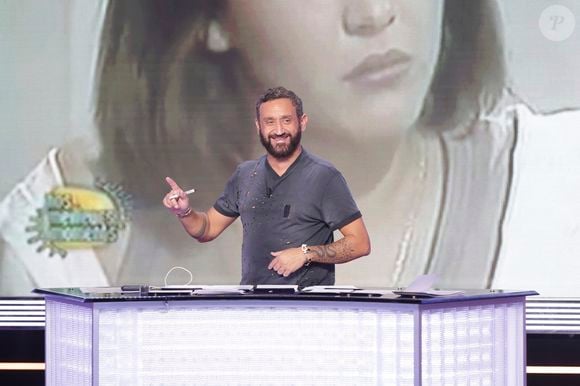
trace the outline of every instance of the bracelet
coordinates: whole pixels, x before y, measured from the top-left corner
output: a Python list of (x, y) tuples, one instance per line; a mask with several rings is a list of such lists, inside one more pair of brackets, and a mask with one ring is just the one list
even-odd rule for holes
[(191, 207), (189, 207), (183, 211), (178, 211), (180, 212), (175, 213), (178, 218), (183, 218), (188, 216), (192, 214), (193, 211)]
[(308, 244), (302, 244), (301, 247), (303, 254), (307, 256), (306, 257), (307, 260), (304, 266), (308, 266), (311, 264), (312, 260), (312, 259), (309, 255), (309, 254), (311, 251), (311, 249), (306, 245)]

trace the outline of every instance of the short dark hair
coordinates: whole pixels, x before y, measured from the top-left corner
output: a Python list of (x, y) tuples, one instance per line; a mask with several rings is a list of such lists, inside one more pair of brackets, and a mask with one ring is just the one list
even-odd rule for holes
[(303, 116), (303, 108), (302, 101), (294, 92), (283, 87), (279, 86), (280, 87), (271, 88), (265, 91), (258, 99), (256, 103), (256, 120), (260, 118), (259, 110), (261, 105), (266, 102), (278, 99), (290, 99), (296, 111), (297, 117), (300, 118)]

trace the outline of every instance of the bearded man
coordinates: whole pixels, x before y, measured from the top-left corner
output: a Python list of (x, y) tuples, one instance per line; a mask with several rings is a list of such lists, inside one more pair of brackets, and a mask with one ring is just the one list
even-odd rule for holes
[[(165, 178), (172, 190), (163, 198), (163, 204), (179, 219), (187, 233), (200, 242), (207, 242), (216, 238), (240, 216), (243, 228), (242, 263), (241, 285), (269, 284), (280, 284), (304, 286), (321, 285), (332, 285), (335, 281), (335, 264), (345, 263), (370, 253), (370, 240), (360, 212), (342, 174), (330, 163), (306, 151), (301, 144), (301, 136), (306, 128), (308, 117), (304, 114), (301, 99), (293, 92), (282, 87), (269, 89), (257, 99), (255, 124), (261, 142), (267, 153), (258, 159), (241, 163), (228, 181), (222, 195), (208, 211), (202, 213), (192, 209), (188, 195), (173, 179)], [(343, 237), (334, 242), (334, 230), (339, 230)]]

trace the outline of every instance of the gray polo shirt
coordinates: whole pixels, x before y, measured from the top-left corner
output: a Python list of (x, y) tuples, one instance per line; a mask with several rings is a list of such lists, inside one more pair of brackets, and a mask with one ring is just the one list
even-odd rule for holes
[(357, 207), (342, 174), (330, 163), (303, 150), (301, 154), (282, 176), (278, 176), (267, 162), (266, 156), (240, 164), (235, 172), (230, 178), (221, 197), (214, 203), (214, 208), (223, 215), (231, 217), (241, 217), (243, 228), (242, 263), (242, 275), (241, 284), (296, 284), (302, 286), (335, 284), (334, 264), (325, 264), (313, 263), (307, 267), (303, 267), (288, 277), (284, 277), (267, 268), (273, 257), (270, 253), (305, 244), (312, 246), (333, 243), (333, 231), (340, 228), (361, 217), (361, 213)]

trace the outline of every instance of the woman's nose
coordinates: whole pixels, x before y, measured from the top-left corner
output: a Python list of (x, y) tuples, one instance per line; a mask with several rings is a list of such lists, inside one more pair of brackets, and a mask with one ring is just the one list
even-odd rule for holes
[(373, 35), (379, 33), (394, 22), (396, 14), (392, 0), (355, 0), (348, 2), (343, 11), (343, 26), (346, 33), (350, 35), (365, 36)]

